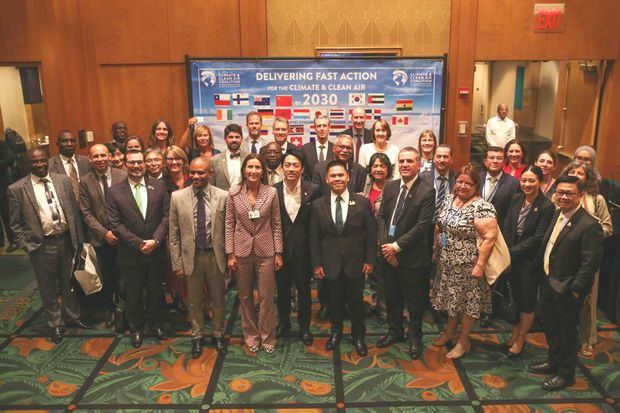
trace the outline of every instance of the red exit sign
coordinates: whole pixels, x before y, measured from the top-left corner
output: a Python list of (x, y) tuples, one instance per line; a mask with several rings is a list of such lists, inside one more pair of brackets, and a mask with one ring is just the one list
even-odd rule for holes
[(565, 4), (561, 3), (562, 4), (534, 4), (534, 32), (559, 32), (563, 31), (565, 18)]

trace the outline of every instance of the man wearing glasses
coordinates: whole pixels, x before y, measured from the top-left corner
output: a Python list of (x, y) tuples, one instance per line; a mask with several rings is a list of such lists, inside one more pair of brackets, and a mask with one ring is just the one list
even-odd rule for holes
[(528, 367), (531, 373), (548, 375), (546, 380), (542, 383), (542, 388), (549, 391), (561, 390), (574, 384), (578, 345), (578, 327), (580, 310), (593, 285), (594, 275), (599, 269), (602, 257), (604, 237), (601, 226), (597, 220), (581, 207), (584, 185), (576, 176), (562, 176), (557, 180), (556, 197), (557, 209), (546, 233), (536, 261), (536, 269), (542, 273), (542, 280), (539, 293), (545, 333), (549, 346), (547, 360), (532, 364)]
[[(342, 162), (346, 165), (349, 176), (348, 190), (355, 193), (359, 193), (363, 192), (366, 176), (365, 168), (353, 160), (354, 143), (352, 137), (346, 134), (342, 134), (337, 137), (333, 147), (334, 160), (338, 160)], [(327, 166), (330, 161), (326, 161), (317, 163), (314, 169), (312, 182), (320, 186), (321, 195), (330, 194), (330, 189), (326, 181)]]

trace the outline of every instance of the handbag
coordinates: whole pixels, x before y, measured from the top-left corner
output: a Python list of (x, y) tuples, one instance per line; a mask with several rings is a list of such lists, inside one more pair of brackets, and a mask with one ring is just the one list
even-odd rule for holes
[[(505, 240), (499, 227), (497, 227), (498, 236), (490, 256), (485, 266), (484, 270), (485, 278), (490, 285), (493, 285), (500, 275), (509, 267), (511, 263), (509, 250)], [(482, 240), (478, 238), (477, 243), (478, 249), (483, 241)]]
[(507, 273), (502, 275), (492, 287), (492, 304), (493, 314), (498, 318), (503, 319), (513, 325), (518, 324), (520, 316), (514, 297), (514, 294), (511, 282)]
[(101, 279), (95, 251), (91, 244), (85, 243), (75, 259), (73, 273), (75, 278), (84, 292), (85, 295), (89, 295), (101, 291), (103, 287)]

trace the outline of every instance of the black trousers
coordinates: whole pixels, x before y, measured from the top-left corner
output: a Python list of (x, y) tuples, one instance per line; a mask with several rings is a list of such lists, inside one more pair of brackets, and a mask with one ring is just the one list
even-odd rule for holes
[(118, 270), (116, 262), (117, 250), (117, 246), (105, 243), (100, 246), (95, 248), (102, 277), (103, 287), (102, 291), (97, 294), (97, 297), (93, 297), (98, 303), (111, 310), (114, 310), (113, 295), (119, 293)]
[(318, 279), (317, 282), (317, 289), (318, 299), (321, 306), (322, 307), (328, 307), (330, 298), (329, 293), (329, 287), (327, 282), (326, 279)]
[(2, 225), (6, 233), (6, 237), (9, 244), (13, 244), (15, 240), (14, 233), (10, 227), (9, 220), (9, 211), (8, 198), (5, 193), (4, 196), (0, 195), (0, 222), (1, 220), (0, 229), (0, 244), (4, 244), (2, 230)]
[[(151, 257), (141, 257), (139, 265), (121, 268), (121, 271), (124, 282), (126, 297), (126, 314), (130, 329), (134, 331), (143, 329), (146, 321), (151, 328), (161, 327), (163, 317), (164, 295), (162, 283), (165, 264), (162, 260), (147, 259)], [(144, 306), (143, 299), (143, 294), (146, 290), (146, 306)]]
[(429, 268), (419, 268), (413, 269), (400, 266), (394, 268), (386, 262), (382, 260), (381, 266), (385, 279), (385, 286), (388, 320), (390, 332), (394, 334), (399, 335), (403, 333), (404, 316), (403, 314), (405, 306), (409, 312), (408, 329), (408, 335), (410, 339), (422, 339), (422, 330), (423, 316), (427, 298), (429, 293)]
[(540, 289), (540, 302), (546, 338), (549, 345), (548, 356), (550, 363), (558, 367), (558, 375), (568, 380), (574, 378), (579, 345), (578, 340), (578, 332), (579, 314), (583, 303), (582, 299), (576, 299), (571, 291), (561, 294), (554, 290), (550, 285), (547, 276), (542, 281)]
[(310, 270), (307, 266), (301, 265), (296, 260), (285, 260), (283, 267), (276, 272), (277, 292), (277, 305), (279, 318), (279, 322), (290, 321), (291, 305), (291, 289), (293, 280), (297, 289), (298, 297), (298, 318), (299, 326), (301, 331), (309, 331), (311, 314), (311, 288), (310, 284), (311, 274)]
[(354, 278), (349, 278), (342, 271), (336, 279), (325, 279), (329, 293), (329, 312), (332, 332), (342, 332), (345, 306), (346, 303), (351, 321), (351, 334), (354, 339), (363, 339), (365, 335), (363, 292), (365, 278), (361, 276)]

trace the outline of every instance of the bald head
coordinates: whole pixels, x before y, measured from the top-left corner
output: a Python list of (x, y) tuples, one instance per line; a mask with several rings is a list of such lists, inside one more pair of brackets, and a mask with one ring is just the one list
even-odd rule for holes
[(358, 106), (353, 109), (351, 113), (351, 121), (354, 132), (359, 133), (363, 133), (365, 126), (366, 117), (366, 113), (364, 108)]
[(189, 176), (192, 182), (192, 185), (195, 189), (202, 190), (206, 188), (208, 184), (211, 173), (210, 164), (210, 159), (200, 156), (191, 161), (189, 169)]
[(109, 150), (107, 146), (102, 144), (95, 144), (89, 148), (89, 158), (94, 169), (100, 174), (104, 174), (108, 171), (111, 158)]

